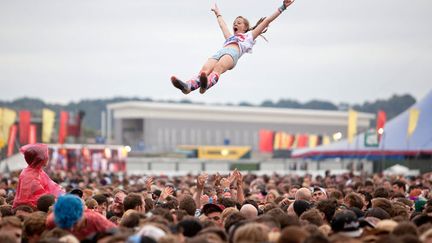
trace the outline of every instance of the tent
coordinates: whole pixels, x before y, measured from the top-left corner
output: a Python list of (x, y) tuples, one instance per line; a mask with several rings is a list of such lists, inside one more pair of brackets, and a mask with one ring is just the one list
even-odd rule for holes
[(397, 164), (395, 165), (390, 167), (383, 171), (383, 174), (386, 175), (417, 175), (419, 174), (419, 170), (411, 170), (407, 167), (402, 165)]
[(0, 173), (9, 173), (10, 171), (14, 171), (23, 169), (28, 166), (24, 158), (24, 157), (21, 153), (18, 153), (14, 155), (1, 161), (0, 162)]
[[(308, 149), (299, 149), (292, 152), (292, 157), (297, 158), (325, 159), (330, 158), (361, 158), (373, 160), (386, 158), (387, 159), (403, 159), (407, 157), (432, 156), (432, 90), (424, 98), (399, 115), (388, 122), (384, 128), (384, 132), (380, 141), (376, 145), (368, 143), (368, 132), (359, 133), (350, 144), (346, 139), (330, 144)], [(418, 111), (418, 116), (413, 119), (418, 122), (409, 121), (413, 120), (412, 111)], [(409, 126), (412, 132), (408, 134)]]

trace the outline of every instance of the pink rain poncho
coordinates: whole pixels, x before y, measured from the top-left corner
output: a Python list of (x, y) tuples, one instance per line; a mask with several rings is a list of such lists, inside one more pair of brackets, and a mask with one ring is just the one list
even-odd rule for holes
[(25, 204), (36, 208), (37, 200), (42, 196), (46, 194), (52, 194), (56, 197), (64, 193), (64, 191), (61, 186), (52, 181), (48, 175), (42, 169), (47, 163), (49, 158), (47, 145), (43, 144), (29, 144), (21, 147), (20, 152), (24, 154), (25, 159), (28, 165), (20, 174), (15, 198), (13, 204), (13, 208)]

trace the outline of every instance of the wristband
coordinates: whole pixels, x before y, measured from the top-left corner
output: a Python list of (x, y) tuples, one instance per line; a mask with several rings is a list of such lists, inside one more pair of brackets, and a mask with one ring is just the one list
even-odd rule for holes
[(286, 7), (283, 3), (282, 6), (281, 5), (278, 9), (280, 12), (281, 13), (286, 10)]
[(219, 15), (216, 16), (217, 18), (223, 16), (219, 14)]

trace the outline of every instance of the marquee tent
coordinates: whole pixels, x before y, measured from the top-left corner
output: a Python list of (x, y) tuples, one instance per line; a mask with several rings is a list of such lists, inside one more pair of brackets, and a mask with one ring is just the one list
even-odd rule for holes
[(370, 132), (364, 132), (359, 134), (349, 143), (346, 139), (330, 144), (309, 149), (300, 149), (293, 151), (292, 157), (297, 158), (325, 159), (328, 158), (361, 158), (374, 160), (383, 158), (392, 159), (403, 159), (407, 157), (411, 157), (432, 156), (432, 90), (427, 95), (427, 96), (396, 117), (391, 120), (385, 125), (383, 134), (379, 142), (373, 143), (370, 138)]

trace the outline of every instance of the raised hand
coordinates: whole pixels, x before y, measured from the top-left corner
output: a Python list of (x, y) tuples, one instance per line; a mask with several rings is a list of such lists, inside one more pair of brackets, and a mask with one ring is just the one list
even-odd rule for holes
[(215, 186), (219, 186), (220, 184), (220, 182), (222, 178), (222, 176), (217, 172), (214, 176), (214, 184)]
[(291, 5), (294, 1), (295, 0), (284, 0), (283, 3), (283, 4), (285, 7), (286, 8)]
[(200, 197), (200, 201), (201, 205), (204, 205), (208, 203), (209, 201), (209, 196), (205, 194)]
[(208, 174), (204, 173), (200, 175), (197, 178), (197, 188), (199, 189), (203, 189), (206, 181), (207, 181), (208, 177)]
[(220, 182), (221, 186), (223, 189), (228, 188), (230, 187), (231, 181), (230, 183), (229, 179), (225, 178), (222, 178)]
[(161, 199), (164, 200), (169, 196), (173, 194), (173, 190), (174, 191), (172, 187), (165, 187), (160, 196)]
[(240, 171), (236, 170), (235, 172), (234, 170), (237, 185), (238, 187), (242, 187), (243, 185), (243, 176)]
[(235, 169), (232, 174), (228, 177), (228, 179), (230, 183), (230, 184), (234, 182), (236, 179), (236, 174), (238, 171), (239, 170)]
[(153, 183), (154, 178), (153, 177), (149, 177), (145, 180), (145, 184), (148, 191), (151, 191), (151, 187)]
[(215, 14), (217, 16), (221, 15), (220, 12), (220, 11), (217, 5), (215, 3), (214, 5), (211, 9), (211, 12), (212, 10)]
[(291, 202), (288, 198), (283, 199), (280, 203), (279, 201), (279, 206), (288, 206), (292, 203)]

